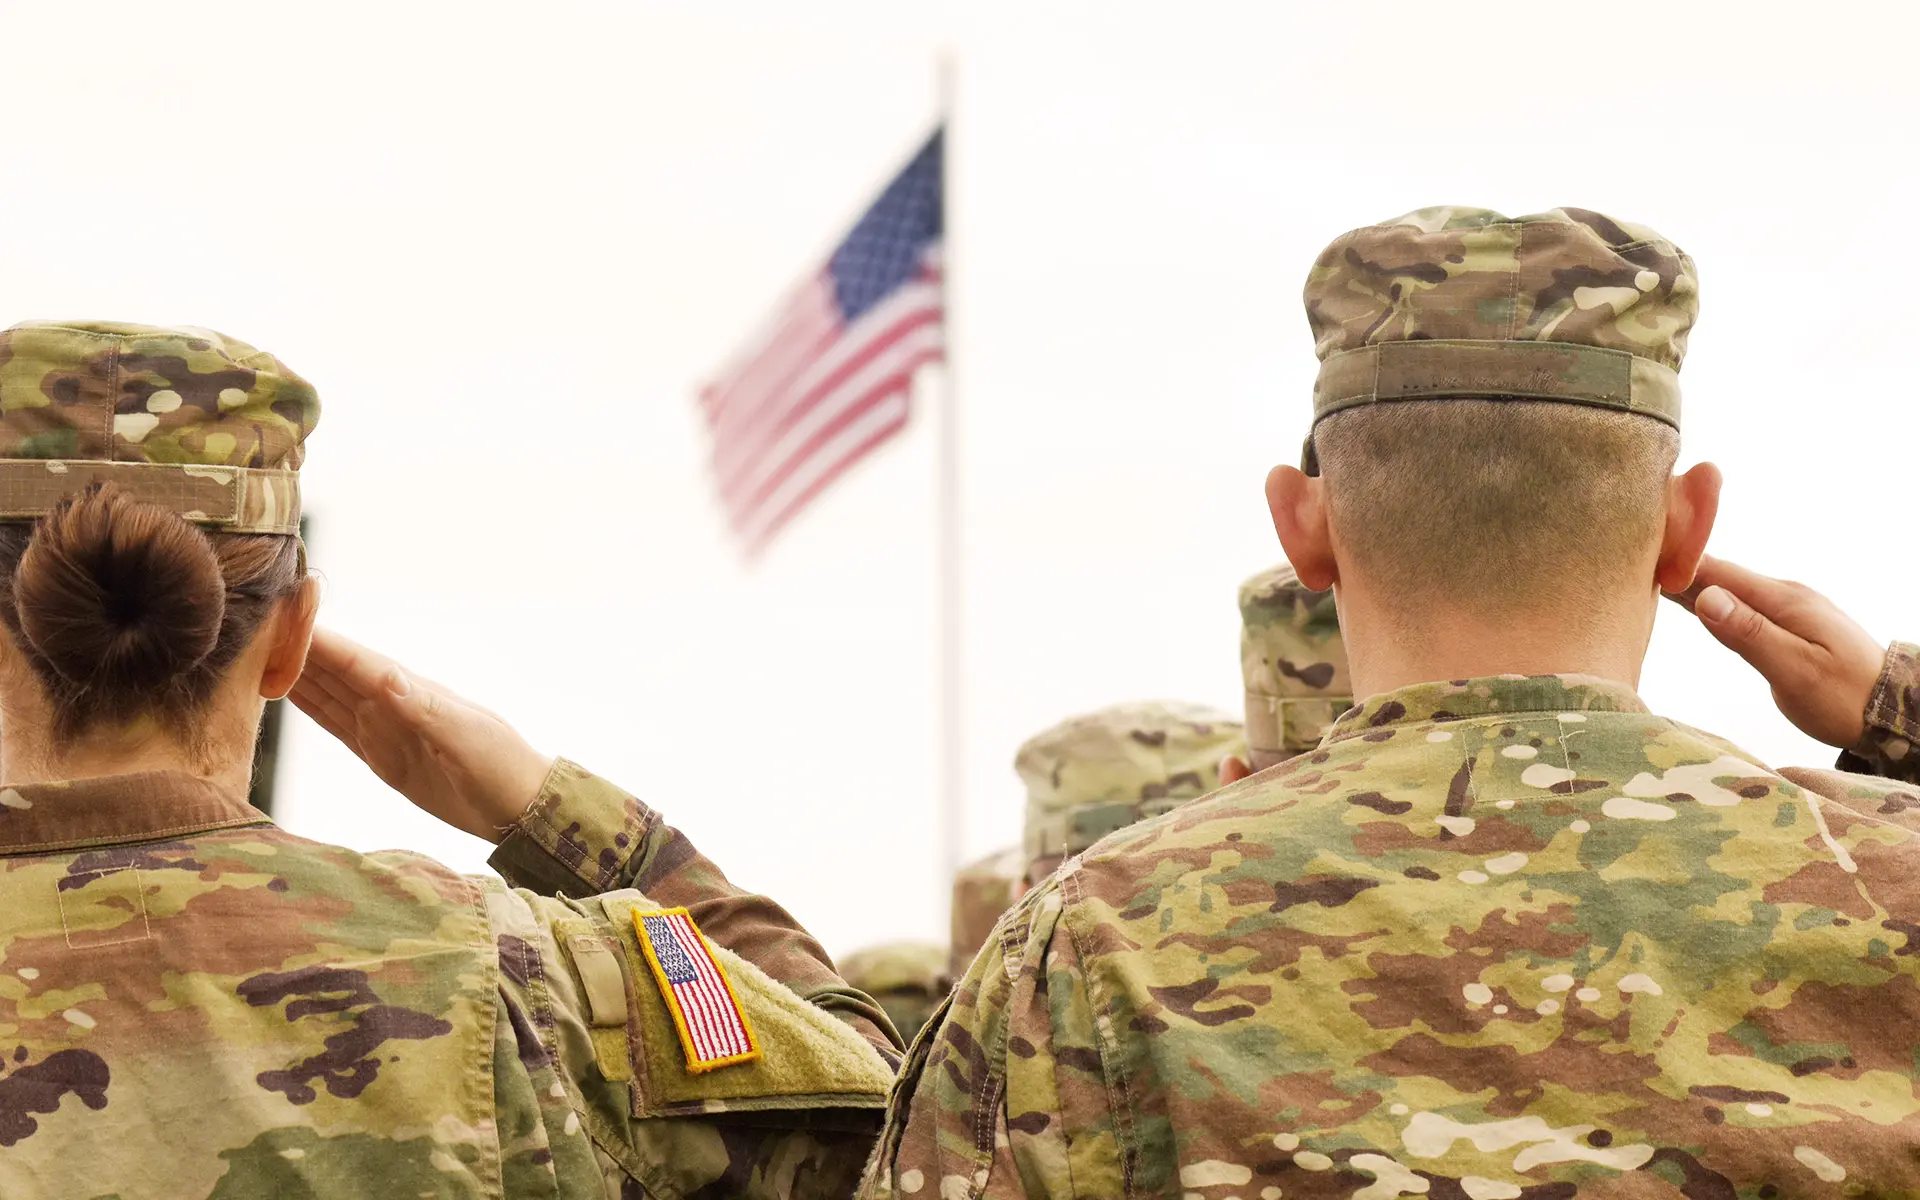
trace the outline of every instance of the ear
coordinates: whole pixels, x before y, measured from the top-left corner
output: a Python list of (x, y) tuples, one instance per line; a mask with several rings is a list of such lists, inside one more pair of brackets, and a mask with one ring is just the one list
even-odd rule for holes
[(285, 698), (303, 672), (313, 636), (319, 601), (319, 581), (309, 576), (299, 589), (277, 606), (267, 633), (273, 640), (261, 679), (260, 694), (264, 699), (275, 700)]
[(1317, 591), (1329, 589), (1338, 581), (1338, 572), (1332, 551), (1323, 481), (1317, 477), (1309, 477), (1293, 466), (1281, 465), (1273, 468), (1266, 480), (1266, 495), (1275, 530), (1285, 553), (1304, 587)]
[(1692, 586), (1695, 574), (1703, 558), (1717, 513), (1723, 480), (1721, 472), (1714, 464), (1703, 462), (1669, 481), (1666, 520), (1655, 573), (1655, 582), (1662, 591), (1680, 593)]

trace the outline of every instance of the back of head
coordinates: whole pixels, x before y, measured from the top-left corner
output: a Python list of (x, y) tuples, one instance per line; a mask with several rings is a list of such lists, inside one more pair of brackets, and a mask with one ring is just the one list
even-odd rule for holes
[(1333, 534), (1350, 562), (1407, 605), (1438, 604), (1507, 616), (1567, 606), (1651, 562), (1659, 540), (1666, 483), (1678, 451), (1678, 371), (1697, 310), (1697, 276), (1691, 259), (1654, 231), (1571, 207), (1514, 219), (1483, 209), (1435, 208), (1350, 232), (1323, 251), (1305, 286), (1307, 308), (1321, 362), (1306, 467), (1324, 475)]
[(1244, 580), (1238, 592), (1242, 619), (1241, 656), (1245, 692), (1246, 736), (1251, 766), (1258, 771), (1317, 746), (1334, 720), (1352, 704), (1352, 688), (1333, 592), (1304, 588), (1291, 565), (1283, 563)]
[(1245, 741), (1240, 723), (1213, 709), (1177, 702), (1141, 702), (1118, 705), (1067, 720), (1032, 738), (1019, 749), (1014, 766), (1029, 789), (1023, 845), (1029, 885), (1046, 878), (1067, 857), (1087, 849), (1107, 834), (1167, 811), (1218, 787), (1220, 759), (1244, 751)]
[(187, 745), (199, 742), (199, 722), (220, 681), (278, 601), (296, 589), (306, 570), (298, 539), (298, 467), (319, 406), (312, 388), (271, 356), (211, 331), (96, 322), (35, 322), (0, 331), (0, 618), (47, 699), (54, 740), (72, 739), (96, 727), (150, 719)]

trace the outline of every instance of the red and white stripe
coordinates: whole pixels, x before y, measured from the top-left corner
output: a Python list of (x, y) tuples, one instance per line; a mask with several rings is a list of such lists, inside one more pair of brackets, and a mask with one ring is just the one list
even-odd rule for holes
[(751, 1053), (754, 1047), (736, 1000), (725, 982), (704, 941), (686, 915), (675, 913), (665, 919), (669, 929), (695, 970), (696, 980), (671, 986), (685, 1017), (695, 1056), (700, 1062), (712, 1062)]
[(824, 270), (800, 288), (751, 347), (702, 393), (702, 407), (713, 437), (713, 467), (729, 520), (752, 552), (760, 549), (832, 482), (905, 425), (912, 378), (918, 367), (944, 359), (944, 295), (938, 246), (928, 249), (915, 276), (849, 325), (841, 323), (830, 280)]

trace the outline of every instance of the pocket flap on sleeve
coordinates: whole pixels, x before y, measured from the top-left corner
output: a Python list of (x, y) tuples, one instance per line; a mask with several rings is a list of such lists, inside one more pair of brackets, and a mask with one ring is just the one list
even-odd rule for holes
[[(689, 922), (673, 927), (682, 942), (674, 944), (663, 929), (651, 945), (643, 938), (644, 919), (676, 911), (655, 909), (640, 895), (601, 896), (602, 904), (628, 956), (638, 1028), (632, 1052), (645, 1061), (635, 1063), (634, 1116), (640, 1117), (803, 1110), (882, 1109), (894, 1076), (876, 1051), (852, 1029), (730, 951), (706, 941)], [(714, 1048), (693, 1042), (703, 1003), (717, 1002), (713, 996), (671, 997), (674, 981), (705, 970), (700, 951), (710, 954), (723, 996), (731, 997), (757, 1054), (716, 1057)], [(692, 961), (682, 963), (674, 956), (683, 953)], [(725, 1012), (709, 1015), (726, 1022)]]

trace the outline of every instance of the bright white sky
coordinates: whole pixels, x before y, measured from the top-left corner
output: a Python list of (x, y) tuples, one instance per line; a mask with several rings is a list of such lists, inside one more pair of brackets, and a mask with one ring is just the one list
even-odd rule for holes
[[(84, 316), (213, 326), (274, 351), (319, 385), (325, 406), (306, 477), (330, 622), (503, 712), (541, 748), (582, 760), (662, 809), (740, 882), (778, 897), (839, 952), (882, 937), (944, 934), (945, 883), (935, 878), (931, 423), (925, 419), (827, 496), (751, 570), (728, 541), (709, 491), (693, 389), (821, 254), (934, 121), (936, 49), (961, 54), (951, 263), (966, 475), (969, 855), (1013, 840), (1020, 820), (1014, 746), (1058, 717), (1124, 699), (1165, 695), (1238, 708), (1236, 582), (1279, 558), (1259, 493), (1268, 466), (1297, 455), (1314, 367), (1298, 290), (1314, 253), (1343, 229), (1432, 203), (1591, 207), (1654, 225), (1699, 260), (1705, 309), (1686, 368), (1688, 459), (1714, 458), (1730, 476), (1716, 551), (1821, 586), (1881, 636), (1920, 637), (1905, 494), (1919, 421), (1899, 369), (1912, 338), (1916, 10), (1901, 4), (1643, 6), (1144, 4), (695, 4), (196, 4), (9, 5), (0, 99), (11, 118), (0, 166), (0, 265), (8, 319)], [(294, 831), (363, 848), (406, 845), (480, 871), (486, 848), (414, 811), (297, 715), (282, 768), (283, 820)], [(1661, 622), (1643, 689), (1655, 709), (1730, 737), (1775, 764), (1831, 758), (1790, 729), (1746, 670), (1676, 611)]]

